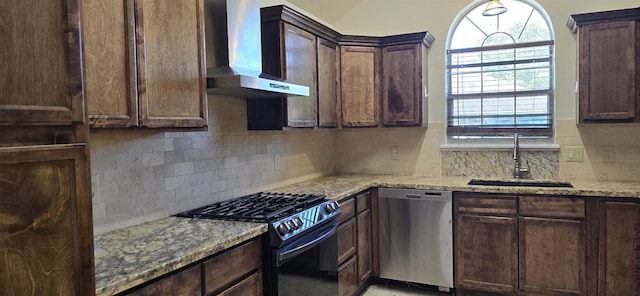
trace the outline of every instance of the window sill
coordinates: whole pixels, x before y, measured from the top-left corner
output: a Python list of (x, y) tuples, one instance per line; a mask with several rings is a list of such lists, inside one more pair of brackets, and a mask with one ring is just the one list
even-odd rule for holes
[[(470, 143), (466, 143), (464, 144), (445, 144), (440, 146), (440, 151), (510, 151), (514, 149), (514, 145), (510, 143), (494, 143), (490, 144)], [(521, 150), (532, 151), (560, 151), (560, 144), (544, 143), (520, 143), (519, 147)]]

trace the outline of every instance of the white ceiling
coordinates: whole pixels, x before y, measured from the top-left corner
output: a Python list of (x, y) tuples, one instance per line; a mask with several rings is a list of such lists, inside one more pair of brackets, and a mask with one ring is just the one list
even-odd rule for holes
[(362, 0), (289, 0), (287, 1), (301, 8), (328, 23), (333, 24)]

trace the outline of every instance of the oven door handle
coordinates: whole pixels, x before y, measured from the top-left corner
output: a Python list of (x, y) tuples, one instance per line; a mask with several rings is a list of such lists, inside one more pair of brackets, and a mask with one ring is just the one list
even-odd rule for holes
[(330, 224), (311, 233), (305, 236), (294, 242), (290, 245), (277, 252), (277, 266), (279, 266), (283, 263), (292, 258), (316, 246), (324, 241), (337, 232), (338, 224), (337, 222)]

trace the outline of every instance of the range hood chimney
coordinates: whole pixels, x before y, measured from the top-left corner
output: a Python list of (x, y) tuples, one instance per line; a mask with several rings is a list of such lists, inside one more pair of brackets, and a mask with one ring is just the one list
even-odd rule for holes
[(238, 96), (248, 98), (275, 98), (287, 96), (309, 96), (309, 87), (288, 83), (272, 77), (262, 74), (261, 22), (259, 0), (205, 0), (205, 35), (207, 54), (207, 81), (208, 93), (222, 95)]

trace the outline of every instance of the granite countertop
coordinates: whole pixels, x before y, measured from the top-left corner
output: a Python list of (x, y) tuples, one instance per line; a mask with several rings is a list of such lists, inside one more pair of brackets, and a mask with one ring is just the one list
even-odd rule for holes
[(267, 225), (262, 223), (237, 222), (170, 217), (113, 231), (94, 237), (94, 248), (96, 283), (96, 295), (111, 295), (121, 292), (179, 268), (183, 267), (267, 232)]
[(531, 194), (585, 196), (593, 196), (617, 198), (640, 198), (640, 183), (608, 182), (590, 182), (575, 180), (531, 180), (544, 182), (561, 181), (568, 181), (575, 187), (571, 188), (543, 187), (494, 186), (466, 185), (473, 178), (467, 177), (446, 177), (434, 178), (415, 176), (378, 175), (365, 175), (351, 174), (328, 176), (273, 189), (277, 192), (316, 193), (326, 193), (327, 197), (336, 200), (340, 200), (372, 187), (408, 188), (417, 189), (439, 190), (492, 193)]
[[(170, 217), (109, 232), (95, 237), (96, 292), (98, 296), (115, 294), (202, 259), (257, 236), (267, 231), (267, 224)], [(312, 193), (324, 193), (332, 200), (340, 200), (372, 187), (384, 187), (495, 193), (594, 196), (617, 198), (640, 198), (640, 183), (588, 182), (571, 180), (574, 188), (515, 187), (505, 186), (472, 186), (467, 184), (469, 177), (433, 178), (415, 176), (363, 175), (337, 175), (322, 177), (286, 186), (270, 189), (273, 192)]]

